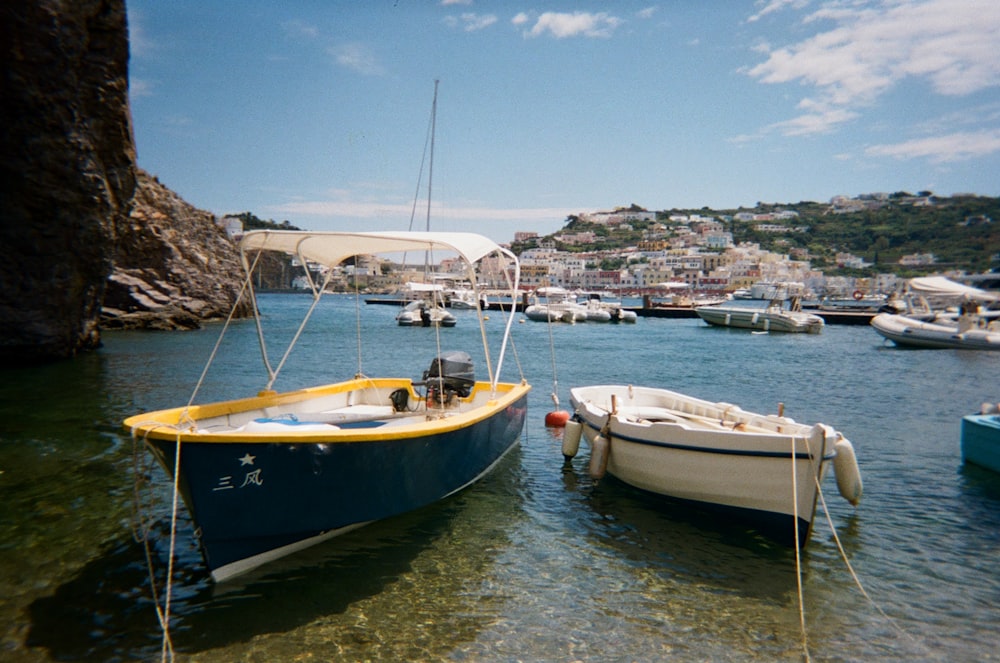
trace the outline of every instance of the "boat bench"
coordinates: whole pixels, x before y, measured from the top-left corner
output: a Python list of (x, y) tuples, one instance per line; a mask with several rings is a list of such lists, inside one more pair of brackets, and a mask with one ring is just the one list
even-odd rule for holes
[(643, 406), (629, 407), (618, 408), (618, 415), (624, 419), (634, 423), (654, 423), (665, 422), (682, 424), (694, 427), (721, 430), (733, 430), (738, 429), (742, 431), (755, 430), (761, 432), (769, 432), (766, 428), (750, 423), (741, 423), (736, 421), (702, 415), (691, 414), (687, 415), (676, 413), (667, 408), (652, 406)]

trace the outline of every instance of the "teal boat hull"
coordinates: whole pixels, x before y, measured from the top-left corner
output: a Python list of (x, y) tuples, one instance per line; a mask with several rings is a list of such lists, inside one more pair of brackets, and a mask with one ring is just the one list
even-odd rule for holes
[(976, 414), (963, 417), (961, 427), (961, 447), (963, 459), (966, 463), (974, 464), (991, 470), (1000, 473), (1000, 414)]

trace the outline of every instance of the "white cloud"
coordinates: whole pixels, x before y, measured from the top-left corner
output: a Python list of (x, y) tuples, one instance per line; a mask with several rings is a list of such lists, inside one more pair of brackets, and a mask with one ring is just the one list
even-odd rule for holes
[(133, 77), (130, 77), (129, 82), (129, 93), (131, 98), (142, 97), (148, 97), (153, 96), (153, 90), (155, 86), (149, 81), (145, 79)]
[(144, 17), (140, 12), (130, 8), (128, 12), (128, 33), (130, 56), (139, 58), (148, 57), (158, 49), (158, 45), (149, 36), (144, 27)]
[(651, 6), (635, 12), (637, 17), (643, 19), (651, 19), (659, 7)]
[(518, 26), (522, 25), (530, 21), (530, 17), (524, 12), (520, 12), (513, 17), (511, 21), (513, 25)]
[(292, 20), (282, 23), (282, 28), (288, 36), (295, 38), (300, 37), (311, 39), (316, 39), (319, 35), (319, 29), (315, 26), (304, 22), (300, 20)]
[(767, 129), (776, 131), (786, 136), (803, 136), (829, 133), (839, 126), (857, 118), (859, 114), (850, 110), (834, 108), (801, 115), (790, 120), (773, 124)]
[(486, 28), (498, 21), (497, 15), (489, 14), (463, 13), (460, 17), (451, 16), (445, 17), (445, 23), (451, 27), (460, 27), (467, 32), (474, 32)]
[(967, 132), (916, 139), (895, 144), (876, 145), (867, 148), (864, 154), (875, 157), (890, 157), (899, 159), (923, 158), (935, 163), (945, 163), (961, 161), (1000, 153), (1000, 130), (986, 130), (977, 132)]
[(961, 127), (977, 127), (1000, 124), (1000, 100), (972, 106), (949, 112), (938, 117), (928, 119), (915, 125), (914, 129), (918, 133), (927, 135), (949, 131), (957, 131)]
[[(566, 13), (558, 12), (545, 12), (539, 16), (534, 25), (524, 36), (538, 37), (548, 33), (559, 39), (581, 36), (606, 38), (611, 36), (616, 28), (623, 23), (622, 19), (610, 15), (604, 12), (595, 13), (581, 12)], [(527, 16), (522, 13), (517, 15), (514, 20), (515, 26), (527, 22)]]
[(759, 6), (764, 5), (761, 10), (747, 19), (747, 22), (756, 22), (766, 15), (778, 12), (787, 7), (801, 8), (807, 4), (809, 0), (771, 0), (765, 3), (759, 1), (755, 4)]
[[(808, 107), (810, 113), (774, 127), (787, 133), (797, 135), (828, 130), (836, 123), (857, 115), (847, 111), (871, 104), (904, 79), (925, 80), (936, 94), (959, 97), (1000, 85), (1000, 52), (996, 36), (1000, 31), (1000, 4), (994, 0), (976, 0), (958, 3), (951, 0), (896, 0), (875, 5), (830, 3), (804, 18), (803, 26), (833, 23), (831, 27), (797, 43), (776, 49), (766, 48), (767, 59), (744, 73), (764, 83), (783, 84), (797, 82), (815, 89), (817, 95), (799, 107)], [(755, 17), (797, 4), (791, 0), (774, 0)]]
[(366, 45), (355, 43), (331, 47), (328, 52), (334, 57), (337, 64), (344, 67), (365, 75), (381, 75), (386, 72), (374, 55)]

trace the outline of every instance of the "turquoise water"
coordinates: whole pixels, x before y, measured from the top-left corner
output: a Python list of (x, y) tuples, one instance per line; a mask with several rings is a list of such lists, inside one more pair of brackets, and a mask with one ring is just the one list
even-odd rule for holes
[[(854, 442), (866, 491), (857, 510), (839, 497), (831, 475), (823, 485), (830, 516), (869, 600), (856, 586), (821, 513), (801, 565), (808, 650), (811, 661), (1000, 660), (1000, 476), (962, 464), (959, 446), (960, 419), (984, 401), (1000, 400), (1000, 353), (896, 349), (867, 327), (828, 326), (821, 335), (769, 335), (711, 328), (698, 320), (640, 319), (636, 325), (515, 323), (516, 352), (505, 359), (503, 379), (518, 378), (518, 364), (534, 387), (522, 447), (481, 483), (441, 504), (356, 531), (217, 588), (208, 583), (184, 510), (181, 514), (170, 632), (179, 660), (206, 661), (503, 661), (804, 660), (794, 553), (696, 510), (662, 503), (608, 479), (595, 486), (586, 473), (586, 453), (564, 467), (558, 433), (543, 426), (554, 388), (564, 409), (575, 384), (619, 382), (658, 386), (770, 413), (784, 402), (786, 417), (833, 425)], [(167, 558), (170, 508), (167, 477), (141, 452), (134, 458), (132, 441), (118, 426), (130, 413), (186, 403), (222, 328), (218, 324), (196, 332), (106, 333), (102, 350), (61, 365), (0, 372), (0, 661), (158, 660), (161, 642), (143, 547), (132, 538), (133, 492), (137, 482), (152, 536), (158, 590)], [(325, 299), (275, 384), (278, 390), (338, 380), (359, 372), (420, 377), (439, 349), (476, 350), (480, 335), (472, 314), (461, 312), (457, 328), (441, 330), (396, 327), (393, 306), (367, 306), (347, 296)], [(196, 401), (253, 394), (266, 383), (252, 322), (234, 324)], [(287, 342), (307, 297), (274, 294), (260, 299), (269, 330)], [(491, 338), (500, 331), (502, 314), (494, 312), (486, 325)], [(283, 347), (276, 341), (267, 347), (276, 365)], [(475, 354), (478, 377), (485, 377), (485, 363)]]

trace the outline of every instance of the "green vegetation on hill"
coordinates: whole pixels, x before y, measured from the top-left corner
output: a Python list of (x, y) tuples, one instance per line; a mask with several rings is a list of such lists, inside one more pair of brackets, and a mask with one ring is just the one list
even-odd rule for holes
[[(694, 209), (676, 209), (657, 211), (657, 221), (631, 221), (623, 227), (588, 223), (575, 216), (568, 217), (563, 230), (547, 237), (556, 241), (557, 246), (569, 251), (611, 250), (637, 245), (640, 241), (659, 238), (668, 239), (681, 223), (668, 221), (671, 216), (713, 217), (722, 223), (725, 230), (732, 233), (734, 243), (751, 242), (773, 252), (805, 257), (816, 267), (828, 273), (858, 273), (837, 265), (837, 253), (853, 254), (872, 266), (863, 273), (891, 272), (903, 275), (952, 269), (980, 272), (998, 267), (1000, 248), (1000, 198), (969, 195), (943, 198), (924, 191), (916, 196), (900, 191), (881, 201), (854, 199), (857, 208), (808, 201), (784, 204), (759, 203), (756, 207), (731, 210)], [(597, 240), (585, 245), (561, 245), (556, 238), (562, 233), (593, 232)], [(766, 220), (740, 220), (735, 217), (741, 212), (758, 215), (783, 212), (796, 212), (798, 217)], [(933, 254), (934, 264), (917, 267), (899, 265), (902, 256)], [(515, 244), (515, 253), (531, 248), (536, 242)], [(760, 229), (761, 224), (786, 228), (785, 232)], [(622, 211), (646, 211), (634, 205)], [(665, 235), (656, 229), (664, 225), (669, 229)]]
[(805, 230), (776, 236), (756, 231), (752, 222), (743, 225), (739, 232), (734, 232), (734, 241), (755, 241), (768, 248), (787, 251), (795, 247), (807, 249), (811, 260), (817, 267), (836, 268), (835, 256), (837, 252), (852, 253), (873, 264), (873, 271), (897, 271), (903, 268), (898, 261), (905, 255), (932, 254), (936, 261), (929, 269), (960, 269), (972, 272), (980, 272), (997, 266), (997, 255), (1000, 250), (1000, 198), (967, 196), (948, 198), (930, 198), (930, 205), (915, 205), (907, 194), (896, 194), (880, 208), (832, 214), (829, 204), (803, 203), (786, 207), (799, 212), (800, 217), (784, 224)]
[(225, 216), (238, 218), (242, 221), (244, 231), (261, 229), (282, 230), (301, 230), (286, 220), (279, 223), (272, 220), (263, 220), (257, 217), (252, 212), (244, 212), (240, 213), (228, 214)]
[[(257, 262), (254, 274), (255, 284), (258, 289), (265, 290), (282, 290), (291, 288), (293, 280), (304, 273), (303, 267), (294, 265), (291, 256), (282, 255), (271, 252), (263, 252)], [(250, 212), (226, 215), (241, 219), (244, 231), (264, 229), (271, 230), (301, 230), (286, 220), (279, 223), (269, 220), (262, 220)]]

